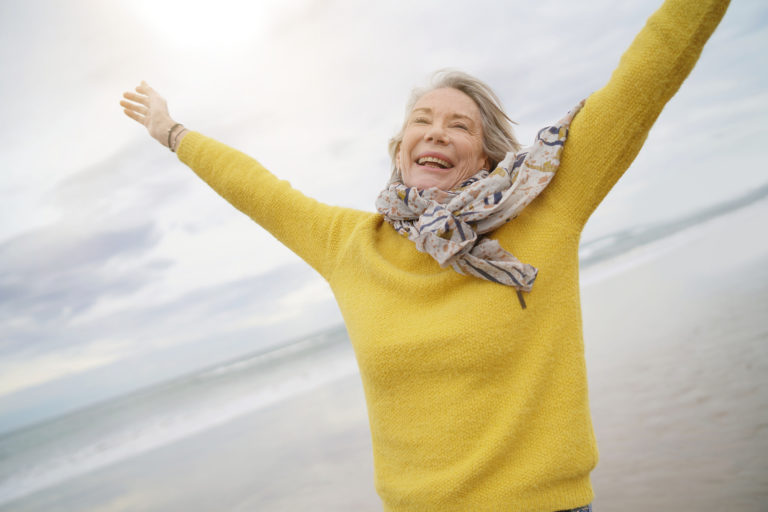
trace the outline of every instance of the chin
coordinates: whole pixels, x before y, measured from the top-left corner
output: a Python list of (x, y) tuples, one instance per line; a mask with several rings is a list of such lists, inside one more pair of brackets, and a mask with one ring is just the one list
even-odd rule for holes
[(455, 186), (452, 180), (448, 177), (418, 176), (414, 177), (404, 178), (403, 183), (409, 187), (414, 187), (420, 190), (436, 187), (442, 190), (449, 190)]

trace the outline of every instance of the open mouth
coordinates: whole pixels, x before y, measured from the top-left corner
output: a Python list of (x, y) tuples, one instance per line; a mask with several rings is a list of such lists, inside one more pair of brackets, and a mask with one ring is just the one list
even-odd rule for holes
[(437, 169), (447, 169), (453, 167), (453, 164), (449, 161), (433, 156), (422, 156), (416, 160), (416, 163), (421, 166), (429, 167)]

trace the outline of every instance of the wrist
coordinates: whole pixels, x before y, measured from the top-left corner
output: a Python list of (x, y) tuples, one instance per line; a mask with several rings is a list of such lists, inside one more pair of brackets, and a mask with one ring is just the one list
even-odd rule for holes
[(165, 118), (152, 120), (148, 127), (151, 136), (164, 146), (168, 147), (168, 139), (169, 131), (178, 123), (169, 117), (163, 117)]
[(182, 125), (178, 125), (180, 126), (172, 131), (171, 135), (169, 148), (172, 152), (176, 152), (182, 140), (186, 135), (190, 131)]
[(164, 145), (173, 151), (173, 138), (179, 131), (183, 129), (183, 124), (176, 122), (170, 126), (167, 130), (166, 141), (165, 139)]

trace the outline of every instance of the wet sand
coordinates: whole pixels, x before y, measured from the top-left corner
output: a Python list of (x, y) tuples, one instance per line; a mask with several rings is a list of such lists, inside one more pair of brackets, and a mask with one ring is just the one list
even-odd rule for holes
[[(601, 457), (593, 478), (596, 512), (685, 511), (727, 510), (757, 512), (768, 509), (768, 241), (758, 235), (768, 214), (768, 201), (715, 220), (583, 274), (583, 308), (592, 411)], [(0, 510), (29, 511), (300, 511), (374, 511), (382, 509), (373, 487), (372, 464), (366, 412), (358, 376), (352, 376), (187, 439), (30, 496)], [(647, 256), (645, 263), (625, 269), (622, 260)], [(596, 271), (602, 271), (616, 269), (612, 276), (596, 281)]]
[(764, 202), (692, 229), (670, 241), (668, 251), (652, 261), (583, 289), (586, 348), (592, 411), (601, 459), (593, 475), (596, 511), (643, 511), (650, 510), (689, 511), (725, 510), (759, 512), (768, 510), (768, 243), (764, 234), (764, 223), (768, 216), (768, 206)]

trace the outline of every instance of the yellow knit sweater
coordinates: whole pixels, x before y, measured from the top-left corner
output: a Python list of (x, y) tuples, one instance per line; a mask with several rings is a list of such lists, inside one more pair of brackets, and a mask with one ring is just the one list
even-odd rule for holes
[(703, 46), (724, 13), (729, 0), (668, 0), (650, 19), (622, 59), (607, 85), (591, 96), (573, 123), (557, 175), (547, 189), (514, 220), (492, 234), (505, 247), (540, 270), (524, 311), (519, 306), (514, 289), (440, 268), (431, 256), (420, 252), (377, 214), (324, 205), (297, 192), (247, 156), (194, 132), (184, 137), (177, 155), (215, 190), (297, 253), (329, 282), (340, 306), (359, 364), (367, 402), (374, 453), (376, 487), (387, 511), (526, 511), (549, 512), (585, 505), (594, 497), (588, 477), (598, 458), (589, 412), (578, 284), (578, 249), (580, 234), (589, 216), (634, 159), (655, 119), (691, 70)]

